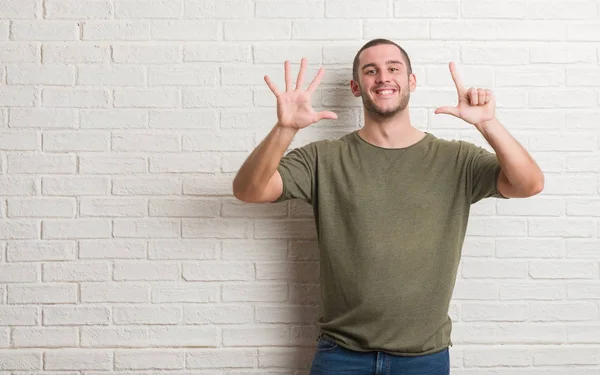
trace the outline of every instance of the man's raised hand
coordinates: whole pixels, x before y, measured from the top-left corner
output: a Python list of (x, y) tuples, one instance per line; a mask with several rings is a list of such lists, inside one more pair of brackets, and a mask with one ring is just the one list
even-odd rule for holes
[(452, 61), (449, 65), (451, 75), (456, 87), (458, 95), (458, 104), (455, 108), (449, 106), (437, 108), (434, 114), (449, 114), (462, 119), (467, 122), (476, 126), (482, 124), (495, 118), (495, 98), (493, 94), (490, 90), (479, 88), (471, 88), (467, 89), (464, 87), (460, 78), (455, 64)]
[(284, 65), (285, 73), (285, 92), (280, 92), (276, 86), (268, 76), (264, 77), (266, 83), (277, 99), (277, 108), (278, 124), (282, 126), (297, 129), (301, 129), (306, 127), (323, 119), (337, 119), (337, 115), (329, 111), (316, 112), (312, 107), (311, 102), (311, 96), (316, 90), (321, 81), (324, 74), (324, 68), (320, 68), (317, 74), (306, 90), (302, 90), (302, 87), (306, 70), (307, 60), (302, 58), (295, 88), (293, 86), (290, 63), (289, 61), (285, 61)]

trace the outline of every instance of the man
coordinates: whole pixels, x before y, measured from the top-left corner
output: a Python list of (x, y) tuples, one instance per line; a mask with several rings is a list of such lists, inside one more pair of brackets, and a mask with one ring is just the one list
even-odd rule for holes
[(288, 199), (302, 199), (313, 205), (320, 250), (322, 316), (319, 320), (320, 336), (310, 374), (399, 374), (448, 375), (451, 322), (448, 313), (471, 204), (487, 197), (529, 197), (543, 190), (544, 176), (526, 150), (516, 141), (495, 117), (495, 97), (489, 89), (464, 89), (454, 64), (450, 62), (450, 71), (458, 93), (458, 106), (437, 108), (435, 113), (453, 115), (473, 125), (487, 140), (496, 154), (466, 142), (439, 139), (412, 126), (408, 108), (410, 93), (417, 88), (409, 57), (401, 47), (389, 40), (377, 39), (365, 44), (356, 55), (350, 87), (354, 95), (362, 98), (364, 106), (364, 127), (339, 139), (314, 142), (283, 155), (298, 131), (322, 119), (336, 119), (335, 112), (314, 112), (309, 101), (325, 73), (322, 67), (306, 90), (302, 89), (307, 60), (302, 60), (295, 88), (292, 83), (289, 61), (285, 63), (285, 92), (280, 91), (267, 76), (266, 83), (276, 96), (278, 121), (272, 131), (247, 159), (233, 182), (234, 195), (244, 202), (276, 202)]

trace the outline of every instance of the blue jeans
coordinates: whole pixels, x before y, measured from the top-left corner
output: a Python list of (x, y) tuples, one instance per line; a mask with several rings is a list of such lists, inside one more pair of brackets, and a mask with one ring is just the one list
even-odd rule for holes
[(331, 341), (319, 336), (315, 355), (311, 366), (310, 375), (426, 375), (450, 375), (449, 349), (447, 348), (440, 352), (421, 356), (397, 356), (381, 352), (358, 352), (347, 349)]

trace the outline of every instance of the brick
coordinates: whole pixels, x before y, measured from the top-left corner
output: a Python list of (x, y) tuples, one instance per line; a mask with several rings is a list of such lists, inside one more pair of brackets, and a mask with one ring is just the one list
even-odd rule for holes
[(236, 173), (240, 168), (244, 162), (247, 158), (247, 153), (242, 153), (236, 152), (234, 153), (224, 153), (221, 157), (221, 171), (225, 173)]
[(259, 283), (261, 284), (247, 284), (231, 285), (223, 285), (223, 301), (230, 302), (279, 302), (287, 300), (288, 296), (288, 287), (285, 285), (276, 284), (278, 285)]
[(80, 110), (80, 123), (82, 129), (117, 129), (121, 130), (126, 129), (135, 129), (146, 128), (148, 121), (146, 111), (141, 109), (118, 109), (112, 108), (109, 110)]
[(151, 39), (162, 41), (214, 41), (221, 40), (220, 24), (216, 21), (210, 20), (157, 20), (151, 22)]
[(181, 284), (165, 286), (153, 286), (152, 291), (152, 303), (198, 303), (213, 302), (217, 301), (220, 295), (220, 287), (206, 283), (202, 283), (198, 285), (191, 285)]
[(79, 66), (77, 84), (82, 85), (113, 86), (144, 86), (146, 83), (146, 75), (145, 68), (140, 66), (116, 65), (101, 66), (90, 65), (86, 66)]
[(224, 108), (245, 107), (249, 107), (253, 105), (253, 95), (252, 91), (246, 88), (239, 88), (235, 89), (227, 88), (215, 91), (214, 89), (198, 88), (182, 88), (182, 102), (184, 108)]
[(508, 322), (515, 321), (525, 321), (528, 317), (528, 308), (527, 304), (513, 303), (466, 303), (462, 305), (462, 320), (466, 322), (479, 321), (484, 321), (488, 322), (493, 321), (504, 321)]
[(503, 119), (501, 120), (510, 125), (511, 130), (530, 129), (542, 129), (557, 130), (564, 129), (566, 120), (565, 112), (561, 111), (551, 110), (517, 110), (507, 109), (498, 111), (498, 117)]
[[(531, 63), (558, 63), (562, 64), (579, 63), (595, 63), (597, 60), (595, 49), (588, 46), (584, 46), (556, 43), (551, 50), (545, 46), (530, 46), (530, 57)], [(565, 7), (561, 7), (563, 12), (567, 11)], [(544, 2), (544, 6), (546, 6), (547, 2)]]
[(136, 262), (131, 262), (127, 263), (119, 262), (114, 264), (114, 281), (135, 281), (139, 280), (150, 281), (175, 281), (180, 279), (181, 272), (178, 265), (162, 262)]
[(111, 310), (107, 307), (93, 307), (81, 305), (77, 306), (52, 306), (44, 307), (43, 314), (43, 324), (51, 326), (74, 325), (108, 325), (111, 321)]
[(389, 2), (385, 0), (374, 0), (368, 3), (362, 2), (359, 0), (352, 0), (348, 1), (340, 0), (330, 0), (325, 2), (325, 18), (389, 18), (392, 14), (392, 9)]
[(497, 204), (498, 215), (530, 216), (562, 216), (565, 212), (565, 200), (549, 199), (535, 197), (524, 201), (511, 200), (499, 201)]
[(483, 281), (479, 280), (475, 281), (460, 279), (458, 279), (454, 289), (453, 298), (459, 301), (467, 300), (489, 300), (493, 301), (498, 299), (499, 289), (497, 281)]
[(541, 1), (538, 0), (529, 2), (528, 13), (528, 18), (535, 19), (546, 19), (550, 20), (565, 19), (575, 19), (579, 20), (596, 18), (597, 12), (596, 4), (591, 1), (574, 1), (566, 2), (562, 0), (554, 1)]
[(205, 175), (198, 177), (184, 177), (183, 182), (183, 195), (189, 195), (214, 196), (232, 196), (232, 182), (234, 176), (220, 175)]
[(479, 348), (475, 349), (467, 348), (464, 353), (464, 363), (466, 367), (493, 367), (497, 366), (508, 367), (526, 367), (531, 366), (533, 358), (533, 353), (522, 348)]
[(84, 151), (108, 151), (109, 145), (109, 134), (88, 132), (72, 133), (52, 132), (50, 133), (44, 133), (43, 136), (44, 151), (53, 152)]
[(9, 328), (0, 328), (0, 348), (8, 348), (10, 345), (10, 332)]
[(186, 363), (188, 368), (193, 369), (221, 368), (226, 363), (227, 367), (238, 368), (252, 368), (256, 367), (256, 351), (249, 349), (234, 349), (221, 348), (217, 349), (192, 350), (186, 353)]
[(80, 213), (82, 217), (142, 217), (147, 215), (147, 203), (145, 199), (103, 198), (82, 198), (80, 201)]
[[(571, 344), (594, 344), (597, 342), (597, 338), (600, 333), (599, 327), (593, 323), (592, 324), (580, 326), (567, 326), (567, 341)], [(592, 374), (591, 372), (588, 374)]]
[(115, 2), (115, 18), (120, 19), (134, 19), (169, 18), (180, 18), (184, 13), (183, 0), (137, 0), (133, 1), (119, 0)]
[(8, 304), (52, 304), (77, 303), (77, 285), (73, 284), (46, 284), (42, 286), (30, 284), (32, 285), (8, 285)]
[(45, 18), (50, 19), (110, 19), (113, 15), (113, 11), (111, 2), (107, 0), (48, 0), (45, 4)]
[(149, 115), (149, 128), (154, 129), (216, 129), (218, 122), (218, 113), (213, 110), (150, 110)]
[(172, 351), (152, 350), (129, 350), (125, 351), (119, 351), (115, 353), (115, 369), (120, 370), (183, 370), (185, 366), (185, 353)]
[(13, 219), (9, 221), (4, 220), (0, 220), (0, 239), (17, 240), (38, 239), (40, 236), (40, 227), (38, 222), (27, 220), (17, 220)]
[(98, 177), (67, 176), (63, 177), (42, 177), (42, 192), (46, 195), (105, 195), (108, 191), (108, 178), (104, 177)]
[(590, 199), (576, 199), (572, 200), (567, 200), (567, 215), (572, 216), (600, 216), (600, 200)]
[(182, 320), (182, 308), (178, 306), (164, 306), (150, 305), (152, 306), (116, 307), (113, 308), (114, 319), (114, 324), (155, 325), (179, 324)]
[(589, 240), (572, 239), (566, 241), (567, 253), (567, 258), (590, 258), (595, 259), (600, 253), (600, 240), (589, 239)]
[(112, 139), (112, 147), (114, 151), (156, 152), (172, 152), (181, 150), (181, 143), (180, 136), (176, 134), (113, 134)]
[(500, 291), (499, 300), (530, 300), (534, 301), (538, 300), (551, 301), (564, 299), (566, 296), (566, 286), (561, 282), (552, 281), (548, 282), (544, 281), (534, 281), (524, 280), (522, 281), (502, 281), (500, 284)]
[(215, 19), (224, 18), (228, 19), (245, 18), (252, 18), (254, 15), (254, 4), (245, 0), (206, 0), (201, 2), (197, 2), (192, 0), (185, 0), (185, 18), (198, 18)]
[(527, 278), (528, 266), (527, 261), (498, 260), (476, 259), (464, 259), (462, 266), (462, 274), (464, 278)]
[(595, 195), (596, 190), (597, 179), (594, 177), (583, 175), (570, 174), (566, 175), (546, 174), (545, 178), (544, 195), (551, 195), (575, 194), (580, 195)]
[(199, 260), (218, 259), (218, 248), (217, 241), (207, 240), (156, 240), (158, 241), (153, 241), (148, 244), (149, 250), (148, 248), (149, 259), (180, 260), (191, 260), (195, 259)]
[(229, 21), (224, 21), (224, 41), (248, 41), (279, 40), (289, 40), (292, 34), (291, 22), (286, 20), (251, 20)]
[(249, 152), (253, 150), (256, 146), (253, 135), (248, 133), (244, 134), (229, 132), (224, 132), (217, 135), (216, 134), (207, 132), (203, 133), (198, 132), (194, 134), (183, 134), (183, 151), (244, 151)]
[(109, 41), (135, 41), (150, 40), (150, 27), (149, 23), (140, 21), (118, 21), (108, 20), (106, 21), (87, 21), (83, 23), (83, 40), (100, 41), (98, 40)]
[(8, 155), (8, 173), (14, 173), (23, 174), (27, 173), (34, 174), (67, 174), (76, 172), (76, 160), (74, 155), (62, 154), (64, 155), (58, 155), (35, 153), (16, 153)]
[(42, 370), (42, 353), (22, 350), (0, 350), (0, 370), (24, 371), (31, 370)]
[(220, 215), (221, 204), (218, 200), (200, 199), (169, 199), (157, 198), (155, 199), (151, 199), (149, 205), (149, 215), (155, 217), (216, 217)]
[(181, 226), (179, 220), (158, 219), (150, 219), (130, 220), (120, 219), (118, 220), (114, 220), (114, 229), (113, 233), (116, 238), (122, 237), (123, 238), (176, 238), (180, 236), (181, 230)]
[(146, 158), (142, 156), (124, 156), (111, 154), (110, 153), (97, 155), (93, 154), (79, 156), (79, 171), (83, 174), (120, 174), (122, 175), (146, 173), (148, 168)]
[[(56, 64), (70, 64), (107, 63), (110, 58), (110, 46), (98, 44), (80, 43), (75, 44), (71, 43), (57, 42), (51, 42), (42, 44), (43, 62), (45, 63)], [(85, 3), (77, 0), (77, 4), (85, 4)]]
[(34, 0), (25, 0), (17, 4), (11, 1), (4, 0), (0, 2), (0, 8), (2, 8), (2, 18), (19, 19), (33, 19), (37, 18), (41, 13), (41, 4)]
[(4, 264), (0, 264), (0, 283), (14, 283), (31, 282), (35, 282), (39, 280), (39, 275), (38, 266), (34, 264), (14, 264), (8, 265)]
[(31, 109), (11, 108), (9, 114), (9, 126), (12, 128), (37, 128), (44, 129), (48, 128), (52, 129), (59, 128), (67, 128), (74, 129), (77, 125), (77, 114), (72, 109)]
[[(560, 68), (541, 68), (536, 66), (535, 68), (529, 67), (500, 67), (495, 70), (495, 77), (498, 87), (513, 86), (521, 87), (524, 86), (540, 86), (544, 87), (555, 86), (563, 86), (566, 80), (565, 77), (564, 69)], [(566, 77), (570, 80), (570, 76)]]
[(110, 106), (110, 96), (108, 91), (101, 89), (60, 88), (44, 88), (42, 91), (42, 107), (63, 108), (104, 108)]
[(251, 59), (251, 49), (250, 45), (236, 44), (208, 43), (186, 43), (183, 47), (183, 61), (188, 62), (249, 62)]
[(278, 345), (284, 346), (289, 345), (290, 339), (290, 328), (286, 327), (258, 326), (260, 327), (248, 328), (223, 328), (223, 342), (224, 346), (255, 346)]
[(600, 112), (596, 110), (570, 110), (566, 120), (567, 124), (567, 129), (580, 130), (591, 130), (596, 128), (592, 128), (593, 124), (596, 119), (600, 119)]
[(181, 347), (215, 347), (218, 345), (219, 337), (219, 333), (216, 327), (173, 326), (157, 326), (149, 328), (151, 345), (158, 347), (172, 346)]
[(85, 240), (79, 241), (79, 257), (82, 259), (146, 259), (146, 245), (144, 241), (128, 240), (113, 240)]
[(0, 105), (7, 107), (31, 107), (35, 106), (36, 98), (36, 93), (34, 89), (29, 87), (5, 87), (0, 87)]
[(505, 19), (510, 18), (521, 19), (527, 17), (527, 4), (520, 1), (507, 1), (506, 3), (502, 4), (490, 0), (482, 1), (476, 1), (470, 0), (465, 2), (462, 7), (461, 16), (464, 18), (478, 18), (495, 19), (493, 18)]
[[(567, 156), (567, 166), (566, 168), (568, 172), (590, 172), (595, 173), (600, 172), (600, 157), (596, 156)], [(567, 205), (567, 214), (570, 215), (572, 214), (568, 213), (569, 208)]]
[(527, 64), (529, 59), (529, 51), (526, 47), (521, 47), (498, 45), (491, 46), (487, 45), (483, 46), (470, 44), (470, 45), (461, 47), (461, 56), (463, 64), (507, 65), (516, 65)]
[(239, 219), (185, 219), (182, 222), (182, 238), (249, 238), (251, 235), (253, 230), (251, 221)]
[(598, 265), (584, 261), (551, 261), (546, 260), (542, 261), (532, 261), (529, 266), (529, 275), (534, 279), (591, 279), (598, 278)]
[(93, 219), (78, 219), (66, 220), (45, 220), (42, 224), (43, 239), (82, 239), (105, 238), (111, 238), (111, 223), (109, 220)]
[(563, 242), (552, 239), (520, 239), (516, 240), (510, 239), (496, 239), (496, 256), (499, 258), (562, 258), (565, 253), (565, 246)]
[(277, 1), (271, 0), (256, 0), (256, 18), (275, 18), (279, 19), (286, 18), (322, 18), (324, 14), (324, 6), (325, 2), (321, 0), (306, 0), (308, 1), (292, 0)]
[(73, 349), (64, 349), (66, 350), (49, 351), (44, 353), (44, 370), (113, 370), (113, 355), (112, 351)]
[(597, 233), (596, 226), (595, 224), (586, 219), (578, 219), (560, 218), (553, 219), (533, 218), (529, 220), (529, 237), (544, 237), (548, 236), (557, 237), (564, 237), (568, 238), (579, 237), (583, 238), (588, 237), (595, 237)]
[(339, 20), (330, 19), (326, 20), (305, 20), (293, 21), (292, 32), (292, 39), (297, 40), (353, 40), (361, 38), (361, 25), (359, 21), (355, 20)]
[(250, 281), (254, 279), (254, 265), (251, 263), (228, 263), (202, 262), (201, 263), (189, 264), (183, 264), (183, 278), (187, 281)]
[(560, 322), (591, 321), (597, 320), (598, 316), (598, 305), (591, 303), (575, 303), (553, 302), (537, 302), (530, 305), (530, 320), (538, 322)]
[(157, 156), (151, 156), (149, 159), (149, 168), (151, 173), (205, 173), (216, 172), (218, 167), (217, 163), (218, 157), (218, 153), (202, 152), (187, 152), (175, 155)]
[(114, 102), (116, 107), (151, 108), (149, 107), (166, 108), (178, 107), (180, 103), (180, 95), (178, 89), (166, 88), (161, 88), (159, 89), (116, 89)]
[(466, 238), (463, 244), (462, 254), (466, 257), (491, 257), (494, 253), (495, 245), (494, 241), (489, 239), (475, 238)]
[(394, 16), (397, 18), (458, 18), (459, 14), (459, 3), (453, 0), (447, 1), (441, 0), (394, 0)]
[[(390, 38), (398, 39), (407, 38), (414, 40), (422, 39), (426, 40), (430, 39), (430, 30), (429, 21), (403, 20), (366, 20), (364, 23), (364, 39), (374, 39), (384, 35)], [(385, 5), (387, 6), (387, 1)]]
[(584, 88), (569, 88), (551, 89), (546, 88), (542, 89), (533, 89), (528, 94), (530, 108), (585, 108), (596, 107), (597, 102), (595, 93), (594, 92)]
[(71, 282), (75, 281), (79, 282), (86, 281), (106, 281), (110, 280), (111, 272), (110, 267), (108, 263), (86, 263), (80, 262), (74, 263), (66, 262), (62, 263), (48, 263), (43, 265), (43, 282)]
[(18, 41), (62, 41), (79, 40), (79, 27), (75, 21), (51, 21), (45, 20), (43, 21), (14, 21), (11, 25), (11, 40)]
[(252, 306), (234, 305), (211, 305), (204, 304), (200, 305), (185, 305), (183, 313), (183, 324), (236, 324), (251, 323), (253, 320), (254, 312)]
[(598, 78), (598, 73), (600, 73), (600, 69), (596, 68), (567, 68), (567, 86), (592, 86), (596, 87), (600, 82)]
[(600, 32), (600, 26), (595, 22), (584, 22), (586, 23), (569, 24), (567, 30), (567, 40), (572, 42), (573, 41), (593, 41), (597, 39), (593, 36)]
[(26, 64), (22, 64), (18, 65), (7, 65), (7, 83), (17, 85), (60, 85), (69, 86), (75, 84), (75, 67), (59, 65), (52, 65), (46, 64), (42, 66)]
[(560, 347), (550, 347), (546, 348), (535, 349), (533, 362), (534, 366), (558, 366), (581, 365), (600, 365), (600, 349), (592, 347), (588, 348), (584, 347), (574, 347), (570, 348)]
[(41, 62), (41, 57), (40, 48), (34, 43), (6, 42), (8, 43), (0, 43), (0, 61), (7, 63), (28, 63)]
[(182, 48), (178, 45), (153, 43), (149, 44), (130, 44), (114, 44), (112, 47), (112, 56), (115, 63), (132, 64), (139, 64), (143, 63), (148, 64), (159, 64), (178, 63), (182, 61)]
[(148, 329), (144, 327), (136, 328), (115, 328), (81, 327), (81, 347), (88, 347), (100, 348), (105, 347), (142, 347), (148, 345), (149, 336)]
[(113, 179), (112, 194), (115, 195), (166, 195), (181, 194), (182, 188), (182, 181), (175, 177), (117, 177)]
[(0, 321), (2, 326), (34, 326), (39, 324), (39, 312), (37, 307), (29, 306), (12, 306), (0, 305)]
[(9, 131), (0, 132), (0, 148), (7, 151), (36, 151), (41, 149), (41, 145), (40, 138), (37, 132), (15, 130)]
[(78, 345), (78, 332), (76, 328), (29, 328), (15, 327), (12, 334), (13, 345), (20, 348), (35, 347), (74, 347)]
[(183, 66), (173, 66), (169, 65), (159, 66), (151, 66), (149, 69), (149, 86), (176, 86), (188, 85), (197, 86), (211, 86), (216, 85), (219, 79), (219, 74), (218, 69), (219, 68), (199, 65), (188, 66), (187, 64)]
[(77, 256), (77, 252), (76, 243), (73, 241), (38, 241), (21, 241), (9, 242), (7, 248), (7, 261), (12, 262), (29, 262), (52, 261), (62, 261), (75, 260)]
[(150, 302), (150, 287), (147, 285), (131, 283), (118, 283), (114, 284), (92, 283), (83, 283), (81, 286), (81, 302), (96, 303), (143, 303)]

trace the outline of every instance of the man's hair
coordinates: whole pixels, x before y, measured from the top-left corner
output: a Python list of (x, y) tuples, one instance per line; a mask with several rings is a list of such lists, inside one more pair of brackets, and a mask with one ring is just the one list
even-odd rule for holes
[(368, 42), (360, 48), (355, 57), (353, 63), (353, 80), (358, 82), (359, 58), (362, 51), (370, 47), (378, 45), (387, 44), (396, 46), (400, 51), (405, 59), (407, 71), (408, 74), (412, 74), (412, 68), (409, 56), (404, 49), (394, 42), (390, 40), (384, 39), (375, 39)]

